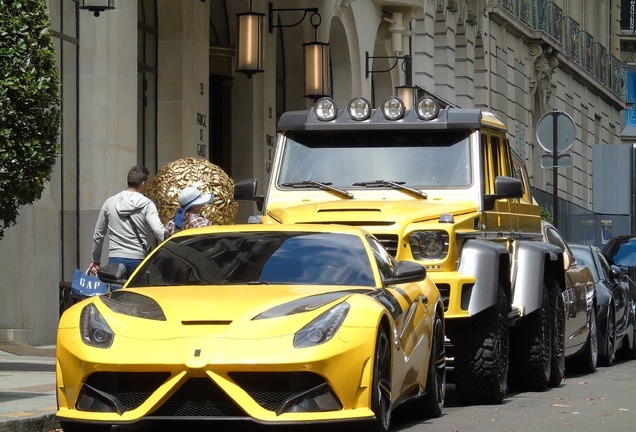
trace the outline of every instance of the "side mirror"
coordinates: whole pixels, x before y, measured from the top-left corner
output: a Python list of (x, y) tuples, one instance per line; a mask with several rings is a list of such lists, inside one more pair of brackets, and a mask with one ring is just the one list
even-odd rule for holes
[(418, 263), (413, 261), (400, 261), (394, 271), (392, 277), (385, 280), (385, 285), (389, 285), (412, 282), (418, 282), (424, 280), (426, 277), (426, 271), (425, 267)]
[(120, 263), (115, 264), (108, 264), (101, 267), (99, 273), (98, 271), (98, 276), (101, 281), (108, 284), (117, 285), (123, 285), (126, 281), (129, 275), (128, 274), (125, 265)]
[(492, 210), (496, 200), (506, 198), (521, 198), (524, 193), (522, 181), (513, 177), (503, 176), (497, 176), (495, 179), (495, 194), (489, 194), (484, 196), (484, 210)]
[(234, 188), (234, 199), (238, 201), (252, 201), (256, 203), (260, 212), (263, 206), (264, 198), (263, 196), (256, 196), (257, 186), (257, 179), (253, 178), (240, 181), (235, 183)]
[(627, 274), (627, 270), (625, 269), (623, 269), (616, 265), (612, 265), (610, 266), (612, 275), (613, 275), (614, 279), (619, 279), (623, 274)]

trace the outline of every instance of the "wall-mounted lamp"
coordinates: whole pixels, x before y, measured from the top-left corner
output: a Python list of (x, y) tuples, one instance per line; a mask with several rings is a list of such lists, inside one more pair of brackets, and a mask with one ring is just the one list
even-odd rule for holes
[(111, 10), (115, 9), (114, 4), (114, 0), (81, 0), (81, 4), (79, 7), (79, 9), (87, 10), (93, 12), (95, 17), (99, 16), (101, 12), (103, 12), (107, 10)]
[(406, 109), (408, 110), (413, 108), (415, 104), (419, 99), (419, 93), (422, 89), (418, 86), (406, 85), (395, 87), (396, 96), (403, 101)]
[(312, 42), (303, 44), (304, 61), (305, 81), (305, 92), (304, 97), (316, 100), (322, 97), (330, 95), (330, 71), (329, 67), (330, 57), (329, 43), (317, 42), (317, 30), (321, 22), (321, 16), (315, 11), (310, 18), (312, 26), (314, 27), (314, 41)]
[(263, 39), (263, 20), (264, 14), (258, 13), (252, 11), (252, 1), (250, 1), (250, 11), (245, 13), (237, 14), (237, 46), (238, 56), (237, 67), (236, 71), (247, 74), (247, 78), (251, 78), (253, 74), (264, 72), (262, 63), (263, 59), (263, 51), (262, 47)]
[[(407, 83), (411, 78), (411, 55), (395, 56), (370, 56), (368, 50), (365, 54), (365, 75), (367, 80), (371, 74), (376, 73), (380, 73), (389, 72), (395, 68), (401, 59), (403, 62), (403, 69), (406, 75)], [(396, 61), (388, 69), (380, 70), (371, 70), (369, 62), (370, 59), (391, 59)]]
[[(273, 28), (285, 28), (294, 27), (302, 23), (306, 17), (309, 12), (316, 14), (318, 13), (318, 7), (308, 8), (274, 8), (272, 3), (269, 1), (269, 34), (273, 33)], [(303, 11), (304, 13), (301, 19), (293, 24), (286, 25), (280, 24), (274, 24), (273, 12), (288, 12), (290, 11)]]
[[(271, 1), (268, 6), (268, 29), (271, 34), (274, 28), (281, 28), (294, 27), (302, 23), (309, 13), (312, 13), (310, 20), (314, 30), (314, 41), (303, 45), (305, 80), (305, 97), (316, 99), (329, 94), (330, 79), (329, 74), (329, 43), (317, 42), (317, 29), (321, 22), (321, 18), (316, 7), (310, 8), (274, 8)], [(237, 72), (245, 73), (249, 79), (255, 73), (264, 72), (262, 64), (263, 22), (264, 14), (252, 12), (252, 4), (250, 0), (250, 11), (242, 14), (237, 14), (238, 21), (237, 25), (238, 33), (238, 53)], [(274, 12), (288, 12), (291, 11), (304, 11), (302, 18), (295, 23), (286, 25), (274, 23)]]

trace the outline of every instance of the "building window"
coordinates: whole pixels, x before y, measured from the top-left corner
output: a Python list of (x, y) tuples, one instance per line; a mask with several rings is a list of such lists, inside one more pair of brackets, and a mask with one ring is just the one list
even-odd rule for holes
[(138, 0), (138, 108), (137, 112), (138, 148), (138, 162), (148, 167), (151, 174), (156, 173), (158, 169), (157, 134), (157, 77), (158, 73), (157, 56), (157, 9), (156, 0)]

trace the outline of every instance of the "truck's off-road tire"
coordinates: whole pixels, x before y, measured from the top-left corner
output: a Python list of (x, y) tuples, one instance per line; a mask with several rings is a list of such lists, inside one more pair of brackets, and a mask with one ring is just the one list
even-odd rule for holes
[(455, 366), (454, 370), (456, 389), (460, 401), (463, 405), (486, 404), (500, 404), (505, 396), (506, 390), (506, 379), (508, 367), (508, 345), (509, 341), (508, 326), (508, 310), (507, 301), (501, 284), (498, 290), (497, 304), (477, 314), (469, 319), (453, 332), (452, 341), (455, 348)]
[(550, 311), (550, 300), (547, 287), (544, 286), (542, 296), (542, 307), (523, 318), (519, 324), (511, 329), (510, 354), (510, 368), (508, 376), (508, 387), (513, 391), (541, 391), (545, 390), (550, 379), (552, 358), (552, 315)]
[(563, 297), (561, 287), (557, 280), (551, 278), (546, 281), (546, 285), (549, 294), (550, 300), (553, 327), (552, 336), (552, 357), (550, 377), (548, 384), (549, 387), (558, 387), (561, 383), (564, 377), (565, 371), (565, 306)]

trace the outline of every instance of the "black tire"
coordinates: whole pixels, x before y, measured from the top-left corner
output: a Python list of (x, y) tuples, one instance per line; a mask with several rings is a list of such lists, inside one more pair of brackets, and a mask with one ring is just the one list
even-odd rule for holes
[(549, 279), (546, 284), (550, 298), (553, 328), (552, 335), (552, 356), (550, 376), (548, 384), (549, 387), (558, 387), (561, 383), (565, 374), (565, 306), (560, 284), (554, 279)]
[(629, 339), (626, 334), (623, 339), (623, 344), (620, 350), (620, 358), (627, 360), (632, 360), (636, 359), (636, 321), (632, 327), (632, 346), (629, 345)]
[(84, 432), (88, 431), (93, 432), (111, 432), (111, 425), (81, 423), (60, 421), (60, 426), (64, 432)]
[(596, 309), (594, 306), (591, 312), (589, 326), (590, 330), (585, 345), (583, 352), (568, 360), (569, 369), (579, 373), (589, 374), (595, 372), (598, 360), (598, 347), (597, 330)]
[(422, 413), (424, 418), (437, 418), (441, 416), (442, 411), (445, 399), (446, 385), (446, 358), (443, 321), (440, 314), (436, 313), (434, 321), (430, 356), (428, 367), (428, 373), (426, 387), (426, 392), (422, 399)]
[(612, 366), (614, 358), (614, 352), (616, 340), (616, 335), (615, 316), (614, 307), (611, 302), (608, 308), (607, 319), (605, 327), (605, 348), (604, 346), (605, 354), (598, 354), (598, 365), (604, 367), (608, 367)]
[(551, 375), (552, 353), (552, 315), (550, 311), (550, 301), (547, 283), (543, 288), (541, 308), (529, 314), (517, 326), (512, 329), (510, 370), (508, 376), (508, 387), (514, 391), (542, 391), (547, 388)]
[(453, 333), (453, 342), (455, 349), (455, 383), (458, 396), (462, 405), (487, 404), (500, 404), (505, 396), (506, 390), (506, 379), (508, 368), (508, 345), (509, 341), (508, 324), (508, 310), (507, 301), (501, 284), (498, 290), (497, 304), (481, 312), (470, 318)]
[(391, 346), (388, 334), (384, 327), (381, 326), (378, 330), (374, 358), (371, 408), (376, 417), (375, 424), (375, 431), (384, 432), (389, 429), (391, 417), (391, 388), (392, 384), (391, 375)]

